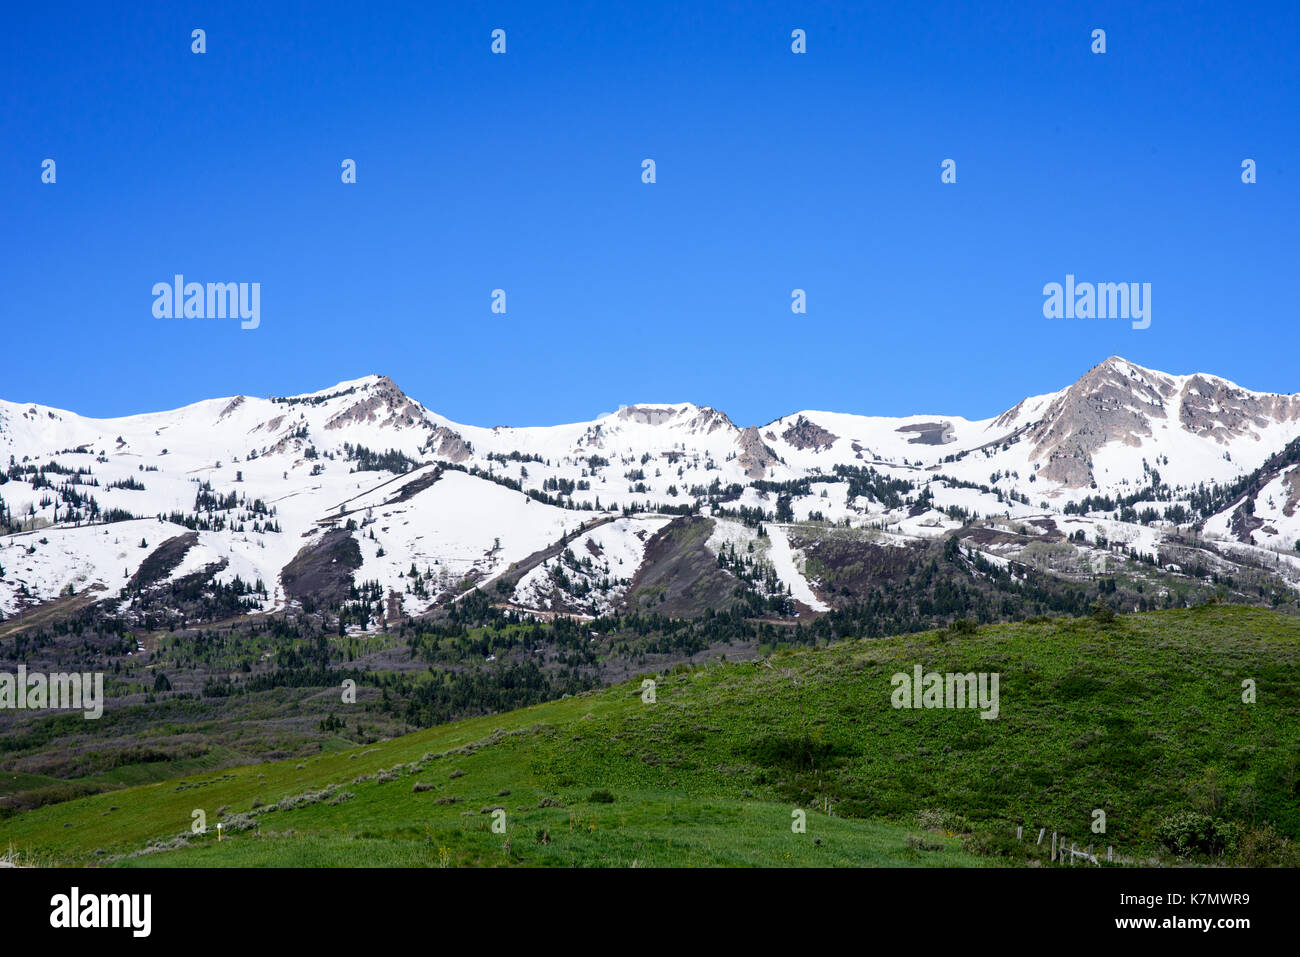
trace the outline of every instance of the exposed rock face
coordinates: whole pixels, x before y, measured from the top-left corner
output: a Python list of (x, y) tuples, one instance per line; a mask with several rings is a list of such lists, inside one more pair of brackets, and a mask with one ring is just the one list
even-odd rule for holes
[(222, 410), (218, 417), (218, 422), (224, 419), (229, 415), (241, 407), (245, 401), (245, 397), (241, 395), (234, 398)]
[(801, 450), (810, 449), (817, 451), (831, 447), (838, 437), (819, 425), (800, 415), (795, 422), (782, 433), (782, 438), (793, 447)]
[(333, 416), (325, 425), (325, 429), (339, 429), (351, 424), (368, 423), (394, 427), (407, 427), (427, 422), (423, 408), (404, 394), (389, 377), (383, 376), (364, 389), (365, 397)]
[(473, 452), (472, 446), (458, 433), (444, 426), (439, 425), (432, 428), (426, 448), (430, 449), (438, 455), (451, 461), (459, 463), (471, 457)]
[(1083, 487), (1093, 482), (1092, 453), (1115, 440), (1134, 447), (1141, 445), (1141, 438), (1152, 435), (1150, 420), (1167, 418), (1165, 402), (1177, 392), (1172, 378), (1157, 374), (1149, 375), (1122, 360), (1113, 358), (1093, 368), (1049, 406), (1042, 420), (1028, 430), (1027, 437), (1035, 448), (1030, 458), (1047, 460), (1039, 475), (1070, 487)]
[(1021, 400), (1019, 403), (996, 418), (992, 424), (992, 429), (1012, 428), (1021, 417), (1027, 405), (1028, 400)]
[[(1114, 356), (1091, 370), (1049, 405), (1040, 419), (1026, 427), (1026, 437), (1034, 447), (1030, 458), (1046, 461), (1038, 475), (1076, 489), (1093, 483), (1093, 454), (1106, 445), (1116, 441), (1135, 448), (1153, 434), (1152, 422), (1166, 421), (1196, 436), (1224, 443), (1243, 437), (1259, 438), (1259, 431), (1274, 423), (1300, 420), (1300, 396), (1260, 395), (1242, 390), (1220, 379), (1195, 374), (1183, 381), (1175, 377), (1143, 369)], [(996, 419), (995, 426), (1013, 426), (1025, 411), (1025, 401)]]
[(428, 435), (421, 449), (458, 464), (472, 457), (474, 448), (457, 432), (445, 426), (433, 424), (421, 405), (408, 397), (389, 377), (381, 376), (363, 388), (362, 397), (330, 418), (324, 426), (329, 430), (342, 429), (354, 424), (370, 424), (399, 429), (411, 427), (428, 428)]
[(1300, 420), (1300, 396), (1256, 395), (1234, 387), (1223, 381), (1197, 375), (1191, 377), (1182, 389), (1179, 422), (1187, 431), (1223, 442), (1243, 436), (1258, 437), (1258, 430), (1272, 423)]
[(742, 431), (738, 439), (741, 452), (737, 460), (744, 469), (747, 476), (752, 479), (762, 478), (769, 466), (779, 462), (779, 458), (762, 440), (756, 426), (750, 426)]
[(288, 433), (280, 438), (280, 439), (267, 449), (265, 454), (278, 454), (286, 452), (290, 450), (299, 451), (303, 449), (305, 443), (302, 439), (295, 437), (292, 433)]
[(706, 406), (698, 408), (689, 421), (687, 426), (693, 434), (708, 434), (720, 429), (735, 429), (734, 425), (726, 414), (718, 410)]
[(671, 423), (682, 428), (691, 434), (709, 434), (721, 428), (736, 428), (725, 414), (715, 409), (708, 407), (687, 406), (683, 408), (644, 406), (629, 406), (618, 411), (617, 418), (623, 421), (652, 426), (657, 426)]
[(1288, 494), (1287, 499), (1283, 506), (1283, 514), (1289, 517), (1295, 514), (1297, 507), (1300, 503), (1300, 465), (1292, 469), (1283, 482)]

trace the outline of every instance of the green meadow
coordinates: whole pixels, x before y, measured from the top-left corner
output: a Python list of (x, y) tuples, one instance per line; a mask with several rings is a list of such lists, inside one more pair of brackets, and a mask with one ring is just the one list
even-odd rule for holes
[[(1300, 828), (1300, 619), (1260, 609), (1214, 605), (1114, 618), (1072, 618), (921, 633), (771, 653), (755, 661), (687, 667), (656, 676), (652, 703), (639, 680), (500, 715), (462, 721), (356, 748), (328, 747), (315, 757), (187, 774), (29, 810), (0, 822), (0, 853), (33, 865), (170, 866), (970, 866), (1046, 864), (1046, 850), (1032, 841), (1043, 827), (1080, 846), (1113, 847), (1126, 863), (1290, 863)], [(890, 677), (920, 664), (926, 671), (999, 674), (999, 717), (984, 721), (977, 709), (895, 709)], [(1199, 832), (1209, 827), (1224, 839), (1222, 848)], [(1253, 683), (1255, 701), (1243, 701), (1243, 683)], [(197, 811), (207, 831), (193, 833)], [(1093, 830), (1102, 811), (1106, 832)]]

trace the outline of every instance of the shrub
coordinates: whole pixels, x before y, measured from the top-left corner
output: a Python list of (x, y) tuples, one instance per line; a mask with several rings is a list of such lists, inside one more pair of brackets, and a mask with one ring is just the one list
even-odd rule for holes
[(1300, 849), (1286, 837), (1275, 830), (1270, 823), (1246, 830), (1239, 839), (1233, 858), (1233, 865), (1240, 867), (1300, 867)]
[(929, 839), (923, 836), (912, 835), (908, 835), (905, 840), (905, 846), (912, 849), (920, 851), (937, 851), (941, 850), (945, 847), (941, 842)]
[(612, 803), (616, 800), (613, 794), (606, 790), (593, 790), (588, 799), (588, 803)]
[(1218, 856), (1235, 849), (1240, 833), (1240, 826), (1233, 822), (1196, 811), (1186, 810), (1167, 817), (1156, 827), (1156, 836), (1162, 845), (1179, 856), (1187, 856), (1196, 853)]
[(962, 816), (946, 810), (930, 808), (921, 810), (917, 814), (917, 826), (926, 831), (942, 831), (950, 833), (956, 833), (970, 830), (970, 822)]
[(1023, 844), (1010, 835), (1002, 833), (982, 832), (981, 831), (963, 840), (963, 848), (971, 853), (983, 856), (998, 857), (1019, 856), (1023, 854)]
[(323, 802), (334, 795), (337, 790), (337, 785), (328, 785), (321, 790), (304, 792), (297, 795), (288, 796), (278, 801), (272, 810), (285, 811)]

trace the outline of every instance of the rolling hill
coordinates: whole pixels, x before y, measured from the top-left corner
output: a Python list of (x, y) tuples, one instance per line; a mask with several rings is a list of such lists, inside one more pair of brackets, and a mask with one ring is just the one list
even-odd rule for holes
[[(640, 679), (499, 715), (470, 719), (358, 748), (326, 736), (315, 755), (272, 763), (192, 773), (32, 810), (0, 821), (0, 846), (21, 862), (166, 866), (293, 865), (496, 866), (1045, 864), (1045, 849), (1010, 837), (1015, 827), (1046, 828), (1079, 845), (1113, 845), (1125, 862), (1294, 864), (1300, 829), (1300, 620), (1276, 612), (1212, 604), (1189, 609), (957, 628), (774, 653), (746, 662), (676, 668), (656, 680), (652, 704)], [(891, 702), (891, 676), (920, 666), (936, 672), (998, 672), (1001, 691), (996, 721), (970, 709), (897, 709)], [(191, 832), (196, 810), (205, 813), (207, 833)], [(806, 833), (792, 831), (795, 811), (806, 813)], [(1105, 834), (1092, 831), (1098, 809), (1105, 813)], [(1243, 681), (1257, 688), (1254, 702), (1243, 702)]]

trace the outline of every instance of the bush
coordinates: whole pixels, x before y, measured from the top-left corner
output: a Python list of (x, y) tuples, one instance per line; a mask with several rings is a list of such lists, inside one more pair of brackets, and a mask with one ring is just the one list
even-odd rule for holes
[(1006, 833), (982, 831), (963, 839), (963, 848), (970, 853), (983, 856), (996, 857), (1032, 857), (1035, 846), (1032, 842), (1027, 844)]
[(913, 850), (926, 851), (936, 851), (943, 850), (944, 846), (941, 842), (929, 839), (923, 836), (908, 835), (905, 840), (905, 846)]
[(970, 830), (970, 823), (965, 817), (952, 812), (940, 809), (925, 809), (917, 812), (917, 826), (926, 831), (941, 831), (953, 834)]
[(606, 790), (593, 790), (588, 799), (588, 803), (612, 803), (616, 800), (613, 794)]
[(1300, 849), (1286, 837), (1275, 830), (1270, 823), (1246, 830), (1239, 838), (1232, 865), (1240, 867), (1300, 867)]
[(1234, 822), (1189, 810), (1177, 813), (1167, 818), (1157, 826), (1156, 835), (1162, 845), (1179, 856), (1188, 856), (1195, 853), (1217, 856), (1235, 850), (1241, 831), (1240, 826)]
[(1116, 614), (1112, 607), (1099, 599), (1092, 605), (1092, 617), (1097, 623), (1108, 624), (1114, 622)]

